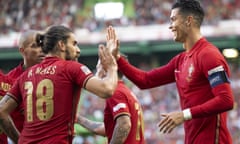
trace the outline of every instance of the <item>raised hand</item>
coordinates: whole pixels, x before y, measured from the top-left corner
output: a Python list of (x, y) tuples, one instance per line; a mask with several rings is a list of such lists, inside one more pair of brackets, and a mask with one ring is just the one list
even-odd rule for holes
[(106, 72), (103, 68), (102, 63), (101, 65), (101, 60), (99, 59), (96, 66), (96, 76), (98, 76), (100, 78), (104, 78), (106, 76)]
[(100, 44), (99, 47), (99, 53), (98, 51), (99, 56), (99, 60), (103, 70), (105, 70), (107, 73), (107, 71), (110, 67), (112, 68), (116, 68), (117, 70), (117, 65), (116, 61), (108, 49), (108, 47), (107, 49), (104, 45)]
[(107, 29), (106, 44), (106, 46), (108, 49), (116, 59), (120, 57), (119, 46), (119, 41), (116, 34), (115, 29), (111, 26), (110, 25)]

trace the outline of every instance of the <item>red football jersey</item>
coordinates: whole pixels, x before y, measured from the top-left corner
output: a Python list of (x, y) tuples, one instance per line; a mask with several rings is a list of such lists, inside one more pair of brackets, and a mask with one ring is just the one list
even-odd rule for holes
[(23, 68), (23, 63), (21, 62), (20, 64), (9, 72), (8, 71), (7, 76), (11, 78), (12, 79), (17, 79), (25, 70)]
[(193, 119), (184, 122), (185, 134), (185, 144), (191, 144), (195, 143), (202, 144), (231, 144), (232, 142), (230, 134), (227, 128), (227, 116), (226, 111), (232, 108), (233, 104), (233, 94), (228, 79), (230, 71), (226, 61), (218, 49), (210, 43), (205, 38), (201, 38), (193, 47), (189, 52), (183, 52), (176, 56), (167, 64), (163, 66), (147, 72), (137, 69), (122, 58), (118, 59), (118, 64), (119, 70), (138, 86), (143, 89), (156, 87), (167, 83), (176, 82), (180, 98), (181, 106), (182, 109), (190, 108)]
[(121, 115), (126, 114), (130, 116), (131, 122), (131, 129), (129, 134), (124, 144), (145, 144), (144, 135), (144, 124), (141, 106), (136, 97), (124, 84), (122, 81), (119, 81), (116, 89), (112, 97), (111, 97), (106, 100), (106, 105), (104, 111), (104, 119), (105, 129), (108, 140), (109, 143), (111, 139), (114, 129), (116, 122), (116, 118)]
[[(21, 104), (11, 113), (11, 117), (17, 129), (21, 132), (23, 128), (24, 118), (23, 112), (23, 108)], [(19, 65), (10, 71), (7, 75), (8, 77), (12, 79), (13, 82), (17, 80), (17, 78), (21, 76), (21, 75), (24, 71), (23, 67), (23, 63), (20, 63)]]
[(62, 60), (56, 57), (47, 57), (41, 63), (36, 65), (24, 72), (20, 78), (16, 82), (11, 89), (8, 94), (12, 96), (18, 103), (22, 102), (24, 107), (24, 114), (25, 116), (24, 127), (19, 139), (19, 143), (54, 143), (63, 144), (72, 143), (73, 131), (73, 126), (75, 118), (75, 114), (78, 102), (80, 95), (78, 95), (85, 83), (92, 75), (91, 71), (84, 65), (81, 64), (74, 61), (68, 61)]
[[(10, 90), (12, 83), (11, 79), (10, 79), (0, 71), (0, 99), (2, 99), (2, 98), (6, 93), (6, 92)], [(5, 144), (9, 143), (7, 141), (7, 137), (2, 131), (1, 129), (0, 131), (0, 144)]]

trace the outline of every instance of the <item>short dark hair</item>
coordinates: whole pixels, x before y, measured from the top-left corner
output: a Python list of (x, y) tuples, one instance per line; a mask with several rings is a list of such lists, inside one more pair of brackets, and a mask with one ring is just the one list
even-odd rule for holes
[(55, 25), (48, 28), (45, 34), (38, 34), (36, 38), (37, 44), (42, 47), (42, 49), (44, 53), (49, 53), (47, 52), (56, 50), (56, 48), (58, 41), (62, 40), (62, 41), (66, 42), (70, 35), (68, 34), (73, 33), (70, 29), (64, 26), (60, 25), (55, 26)]
[(195, 20), (196, 20), (198, 26), (200, 27), (203, 21), (204, 17), (204, 11), (199, 2), (200, 1), (194, 0), (177, 0), (177, 1), (172, 7), (172, 9), (179, 8), (179, 12), (184, 15), (186, 16), (190, 14), (192, 14), (193, 15)]

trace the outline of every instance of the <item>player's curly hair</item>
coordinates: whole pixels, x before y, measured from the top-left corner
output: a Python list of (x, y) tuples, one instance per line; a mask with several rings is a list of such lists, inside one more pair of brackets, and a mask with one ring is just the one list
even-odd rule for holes
[(70, 29), (64, 26), (60, 25), (55, 25), (48, 28), (47, 29), (45, 33), (46, 34), (38, 34), (36, 37), (36, 41), (39, 46), (41, 46), (44, 53), (48, 53), (50, 51), (52, 52), (58, 50), (56, 49), (58, 41), (60, 41), (60, 40), (66, 43), (70, 33), (73, 33)]
[(196, 24), (200, 27), (203, 21), (204, 17), (204, 11), (199, 2), (200, 1), (194, 0), (177, 0), (177, 1), (172, 7), (172, 9), (179, 8), (179, 12), (184, 16), (193, 15), (194, 19), (196, 20)]

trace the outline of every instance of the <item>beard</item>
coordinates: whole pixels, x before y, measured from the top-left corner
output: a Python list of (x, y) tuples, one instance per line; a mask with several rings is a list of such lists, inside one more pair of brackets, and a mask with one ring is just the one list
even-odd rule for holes
[(70, 53), (68, 49), (66, 49), (65, 54), (66, 52), (65, 59), (68, 60), (72, 60), (74, 58), (72, 58)]
[(80, 56), (80, 52), (77, 52), (73, 53), (75, 52), (70, 52), (69, 48), (70, 49), (68, 46), (66, 49), (67, 50), (63, 52), (65, 52), (65, 59), (67, 60), (78, 61), (78, 59)]

